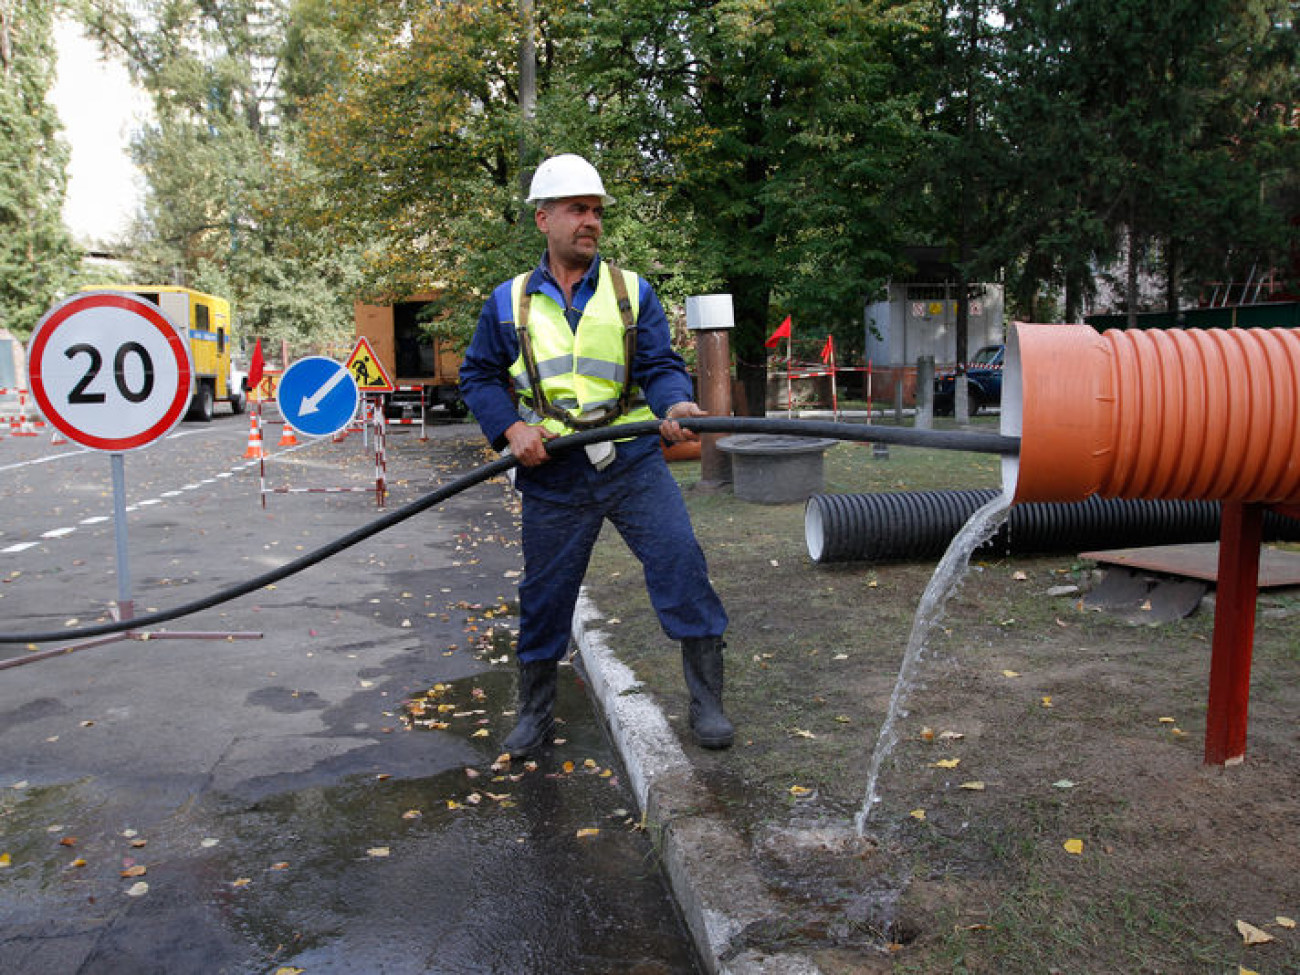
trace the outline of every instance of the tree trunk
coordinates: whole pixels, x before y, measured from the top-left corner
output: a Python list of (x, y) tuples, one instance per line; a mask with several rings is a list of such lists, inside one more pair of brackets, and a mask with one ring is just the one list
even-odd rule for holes
[(1127, 328), (1137, 328), (1137, 313), (1139, 296), (1138, 283), (1138, 264), (1140, 251), (1136, 229), (1131, 224), (1129, 229), (1126, 282)]
[(767, 387), (767, 351), (764, 342), (769, 332), (767, 317), (771, 286), (759, 276), (736, 276), (728, 280), (727, 289), (732, 294), (736, 325), (734, 332), (736, 371), (744, 396), (744, 404), (738, 404), (737, 415), (765, 416)]
[(1180, 249), (1176, 240), (1171, 237), (1166, 240), (1165, 256), (1166, 270), (1166, 310), (1176, 318), (1180, 310)]

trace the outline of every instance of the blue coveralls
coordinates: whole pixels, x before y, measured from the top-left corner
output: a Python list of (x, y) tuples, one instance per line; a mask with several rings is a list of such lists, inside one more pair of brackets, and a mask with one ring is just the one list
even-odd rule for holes
[[(603, 521), (608, 518), (643, 565), (647, 590), (664, 632), (673, 640), (722, 636), (727, 626), (727, 615), (709, 580), (705, 559), (693, 532), (681, 493), (663, 458), (656, 434), (617, 443), (615, 460), (598, 472), (581, 449), (560, 453), (538, 467), (518, 467), (515, 484), (523, 496), (523, 540), (525, 575), (519, 589), (521, 621), (517, 654), (522, 663), (562, 658), (567, 650), (578, 593)], [(511, 396), (510, 365), (519, 357), (508, 281), (498, 286), (485, 304), (460, 370), (460, 392), (489, 441), (499, 450), (506, 446), (505, 430), (521, 418)], [(637, 351), (630, 375), (658, 417), (676, 403), (693, 399), (692, 386), (681, 359), (671, 348), (669, 327), (661, 304), (651, 286), (642, 279), (639, 300)], [(574, 291), (572, 306), (564, 312), (575, 331), (583, 310), (597, 285), (599, 256)], [(546, 293), (565, 308), (564, 291), (550, 274), (545, 255), (527, 283), (528, 291)]]

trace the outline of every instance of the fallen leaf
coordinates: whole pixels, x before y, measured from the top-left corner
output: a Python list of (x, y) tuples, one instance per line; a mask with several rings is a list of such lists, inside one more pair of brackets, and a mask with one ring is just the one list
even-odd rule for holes
[(70, 863), (70, 867), (77, 868), (85, 867), (87, 865), (87, 861), (82, 858), (77, 858)]
[(0, 854), (0, 868), (9, 868), (12, 864), (11, 856), (8, 852)]
[(930, 763), (929, 767), (943, 769), (954, 769), (960, 764), (961, 758), (953, 758), (951, 759), (945, 759)]
[(1012, 574), (1012, 579), (1015, 581), (1028, 581), (1028, 574), (1022, 570), (1018, 570)]
[(802, 729), (792, 729), (789, 734), (793, 737), (801, 737), (807, 739), (815, 739), (816, 735), (810, 731)]
[(1165, 716), (1158, 719), (1159, 723), (1166, 724), (1172, 724), (1176, 723), (1176, 719), (1172, 717)]
[(490, 732), (485, 728), (481, 728), (470, 735), (470, 737), (480, 738), (489, 736)]
[(1292, 918), (1284, 916), (1278, 916), (1274, 919), (1278, 925), (1286, 929), (1295, 929), (1298, 923)]
[(789, 789), (790, 795), (797, 797), (802, 797), (810, 795), (813, 790), (807, 787), (804, 787), (800, 785), (792, 785)]
[(242, 888), (252, 883), (251, 878), (241, 877), (231, 882), (231, 886), (235, 888)]
[(273, 975), (302, 975), (306, 970), (302, 968), (287, 966), (278, 967)]
[(1075, 787), (1076, 783), (1067, 779), (1062, 779), (1053, 783), (1054, 788), (1067, 789)]
[(367, 855), (372, 858), (384, 858), (390, 856), (390, 848), (385, 846), (386, 847), (372, 847), (367, 850)]
[(284, 861), (273, 863), (270, 869), (276, 871), (282, 871), (289, 868), (289, 863)]
[(1001, 672), (1004, 677), (1011, 678), (1017, 678), (1022, 675), (1018, 672), (1007, 669), (1005, 669)]
[(912, 810), (909, 814), (910, 817), (919, 821), (926, 821), (926, 811), (920, 808)]
[(142, 865), (135, 865), (121, 871), (120, 875), (124, 878), (131, 878), (143, 876), (147, 873), (147, 868)]
[(932, 728), (927, 726), (922, 728), (919, 734), (920, 739), (928, 742), (934, 740), (935, 734)]
[(127, 896), (136, 897), (142, 896), (148, 892), (149, 888), (149, 884), (143, 881), (139, 881), (133, 885), (125, 892)]
[(65, 836), (59, 840), (59, 845), (67, 847), (75, 847), (78, 842), (78, 838), (75, 836)]
[(1043, 707), (1049, 709), (1053, 707), (1052, 698), (1050, 695), (1044, 695), (1041, 699), (1041, 703)]
[(414, 820), (422, 817), (422, 812), (417, 809), (410, 809), (402, 814), (402, 820)]
[(1253, 925), (1243, 920), (1236, 920), (1236, 927), (1243, 939), (1244, 944), (1249, 945), (1264, 944), (1275, 940), (1273, 936)]
[(944, 731), (938, 735), (939, 740), (961, 740), (966, 736), (962, 733), (951, 731)]
[(596, 836), (600, 832), (599, 828), (589, 827), (577, 830), (576, 837), (579, 838), (587, 838)]
[(566, 760), (562, 765), (562, 769), (565, 774), (570, 774), (574, 771), (575, 767), (574, 763), (570, 760)]
[(971, 791), (985, 791), (986, 787), (984, 781), (975, 780), (963, 783), (958, 787), (961, 789)]
[(1082, 853), (1085, 845), (1081, 839), (1068, 839), (1063, 843), (1063, 847), (1067, 853), (1074, 855), (1078, 855)]

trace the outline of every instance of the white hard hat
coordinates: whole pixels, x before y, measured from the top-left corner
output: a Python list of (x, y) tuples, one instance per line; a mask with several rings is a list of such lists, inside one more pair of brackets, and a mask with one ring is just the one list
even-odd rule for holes
[(532, 178), (529, 195), (526, 202), (531, 205), (547, 200), (593, 195), (600, 196), (605, 205), (613, 204), (614, 200), (605, 191), (601, 178), (593, 165), (581, 156), (574, 154), (561, 154), (547, 159), (538, 166)]

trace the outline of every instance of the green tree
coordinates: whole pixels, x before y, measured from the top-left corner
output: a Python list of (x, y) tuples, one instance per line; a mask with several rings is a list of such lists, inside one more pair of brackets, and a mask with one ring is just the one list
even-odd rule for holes
[(0, 325), (25, 338), (54, 301), (65, 292), (73, 280), (79, 256), (61, 217), (66, 188), (67, 148), (59, 138), (60, 122), (47, 97), (54, 79), (53, 6), (39, 0), (0, 0)]
[(571, 77), (591, 111), (600, 144), (621, 146), (627, 166), (647, 193), (664, 197), (669, 212), (681, 215), (693, 230), (693, 259), (716, 274), (719, 287), (732, 295), (737, 313), (733, 344), (750, 411), (763, 410), (767, 354), (763, 344), (773, 325), (789, 312), (797, 329), (822, 337), (829, 330), (857, 338), (865, 297), (890, 275), (907, 234), (906, 213), (894, 193), (918, 146), (916, 90), (900, 72), (896, 52), (903, 38), (919, 28), (919, 4), (844, 0), (797, 0), (764, 4), (735, 0), (714, 3), (622, 0), (580, 7), (573, 15), (589, 22), (584, 55)]
[(1137, 312), (1136, 280), (1140, 268), (1163, 268), (1168, 306), (1175, 310), (1186, 297), (1181, 281), (1243, 276), (1251, 265), (1267, 265), (1285, 254), (1288, 237), (1287, 187), (1294, 185), (1296, 138), (1293, 111), (1297, 82), (1294, 4), (1280, 0), (1188, 0), (1154, 5), (1135, 0), (1072, 0), (1006, 0), (998, 6), (1008, 40), (996, 113), (999, 135), (1005, 141), (1003, 223), (990, 242), (994, 252), (1005, 255), (1023, 309), (1045, 287), (1065, 287), (1067, 317), (1073, 319), (1093, 266), (1109, 262), (1125, 244), (1128, 311)]
[(80, 18), (108, 53), (124, 59), (133, 77), (152, 98), (154, 118), (135, 138), (132, 151), (145, 177), (144, 217), (128, 243), (140, 278), (180, 283), (231, 297), (244, 334), (311, 344), (337, 340), (350, 333), (358, 256), (355, 249), (334, 245), (303, 221), (284, 218), (295, 211), (284, 194), (298, 156), (286, 150), (285, 128), (280, 119), (280, 82), (287, 32), (285, 4), (260, 0), (78, 0)]

